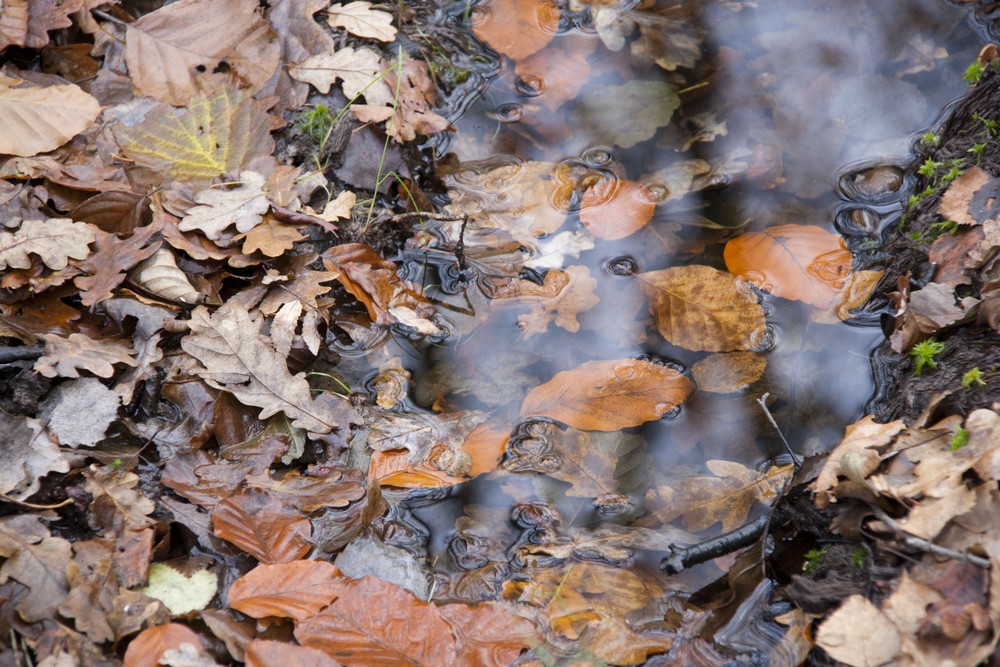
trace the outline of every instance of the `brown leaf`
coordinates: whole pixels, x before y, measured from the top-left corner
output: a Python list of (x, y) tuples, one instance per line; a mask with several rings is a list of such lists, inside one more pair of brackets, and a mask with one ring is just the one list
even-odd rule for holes
[(901, 646), (900, 636), (896, 627), (876, 606), (860, 595), (852, 595), (834, 612), (819, 625), (816, 637), (816, 644), (827, 652), (830, 657), (852, 667), (878, 667), (893, 660)]
[(331, 466), (325, 469), (323, 474), (302, 475), (293, 471), (286, 474), (279, 480), (275, 480), (267, 474), (247, 477), (246, 483), (250, 488), (268, 489), (279, 493), (290, 503), (301, 511), (310, 514), (325, 508), (344, 509), (365, 498), (366, 489), (363, 483), (364, 478), (360, 470)]
[(320, 93), (327, 94), (330, 88), (338, 79), (343, 81), (342, 89), (347, 99), (354, 99), (359, 96), (363, 96), (367, 104), (387, 106), (393, 104), (394, 92), (382, 76), (383, 66), (380, 54), (373, 49), (365, 47), (345, 47), (312, 56), (289, 68), (289, 73), (293, 78), (312, 84)]
[(996, 219), (1000, 209), (994, 210), (997, 198), (997, 183), (990, 174), (978, 167), (974, 166), (966, 170), (962, 175), (955, 179), (941, 197), (938, 207), (938, 213), (945, 218), (964, 226), (977, 226), (990, 219)]
[(920, 289), (909, 293), (909, 299), (903, 298), (896, 311), (896, 329), (890, 336), (890, 342), (893, 350), (897, 352), (905, 352), (915, 344), (928, 338), (938, 331), (971, 317), (971, 309), (981, 300), (971, 296), (957, 298), (954, 287), (933, 282)]
[(514, 615), (498, 603), (487, 602), (473, 606), (458, 604), (448, 604), (438, 608), (439, 614), (451, 628), (456, 638), (459, 652), (457, 664), (478, 665), (484, 667), (503, 667), (513, 664), (524, 650), (539, 645), (542, 640), (534, 626), (525, 619)]
[(945, 234), (935, 239), (931, 246), (929, 257), (929, 261), (937, 265), (937, 270), (934, 275), (934, 281), (954, 288), (960, 284), (971, 283), (971, 279), (966, 273), (964, 264), (971, 250), (975, 249), (984, 238), (984, 234), (982, 228), (978, 226), (952, 234)]
[(90, 507), (90, 521), (92, 525), (110, 533), (118, 534), (125, 530), (153, 526), (156, 522), (148, 516), (155, 508), (155, 504), (135, 488), (139, 481), (139, 477), (133, 473), (104, 468), (95, 464), (82, 472), (86, 480), (85, 489), (93, 498)]
[(95, 241), (94, 229), (88, 224), (76, 222), (65, 218), (54, 218), (47, 220), (24, 220), (16, 232), (0, 231), (0, 268), (27, 269), (31, 268), (32, 262), (29, 255), (38, 255), (47, 267), (57, 270), (64, 269), (68, 264), (69, 259), (85, 259), (90, 253), (89, 244)]
[(238, 232), (244, 233), (249, 231), (263, 220), (263, 216), (271, 206), (263, 190), (265, 179), (261, 174), (251, 171), (242, 171), (239, 176), (239, 181), (223, 187), (214, 186), (203, 190), (193, 197), (197, 205), (188, 209), (178, 226), (179, 231), (200, 231), (208, 238), (221, 246), (230, 246), (230, 236), (224, 232), (231, 225), (235, 226)]
[(842, 237), (815, 226), (805, 225), (779, 225), (757, 232), (748, 232), (728, 241), (724, 252), (725, 262), (729, 271), (782, 298), (802, 301), (821, 308), (828, 306), (850, 272), (852, 261), (851, 253), (847, 250)]
[(148, 579), (153, 547), (154, 533), (152, 527), (142, 529), (126, 529), (116, 540), (112, 560), (114, 571), (123, 587), (130, 588), (145, 585)]
[(272, 667), (283, 664), (294, 665), (298, 667), (341, 667), (341, 664), (321, 651), (312, 648), (271, 640), (256, 640), (246, 646), (246, 667)]
[(260, 89), (276, 70), (280, 56), (280, 45), (266, 22), (261, 18), (255, 3), (243, 1), (217, 3), (206, 0), (181, 0), (149, 13), (126, 26), (125, 60), (131, 77), (137, 88), (145, 94), (176, 106), (186, 106), (195, 95), (215, 92), (230, 82), (230, 71), (252, 94)]
[(345, 581), (336, 567), (326, 561), (300, 560), (275, 565), (262, 564), (233, 583), (229, 590), (227, 600), (228, 606), (255, 618), (262, 618), (270, 616), (291, 618), (297, 621), (302, 621), (314, 616), (341, 594)]
[(575, 369), (558, 373), (546, 383), (531, 390), (526, 397), (521, 409), (521, 416), (547, 416), (583, 430), (615, 431), (656, 419), (685, 401), (694, 388), (693, 384), (676, 370), (642, 360), (589, 361)]
[(0, 153), (21, 156), (30, 156), (56, 149), (90, 126), (101, 112), (101, 105), (96, 99), (74, 84), (59, 84), (46, 87), (11, 87), (0, 80), (0, 123), (6, 128), (0, 137)]
[(517, 0), (494, 0), (477, 8), (473, 20), (473, 29), (477, 37), (494, 49), (516, 61), (520, 61), (543, 48), (553, 38), (558, 27), (560, 14), (557, 5), (549, 0), (525, 3)]
[(199, 636), (186, 626), (175, 623), (167, 623), (162, 625), (149, 628), (143, 631), (130, 642), (124, 656), (123, 667), (158, 667), (160, 659), (167, 650), (179, 648), (183, 644), (190, 644), (201, 650), (203, 645)]
[(811, 486), (820, 506), (825, 506), (831, 498), (829, 491), (836, 486), (838, 477), (845, 474), (843, 463), (845, 459), (865, 476), (873, 472), (879, 467), (881, 457), (878, 450), (891, 442), (905, 427), (901, 419), (885, 424), (877, 424), (871, 416), (867, 417), (846, 427), (844, 438), (827, 458), (818, 476)]
[(541, 301), (533, 304), (530, 312), (518, 317), (518, 323), (525, 338), (529, 338), (535, 334), (546, 333), (550, 322), (572, 333), (579, 331), (580, 325), (576, 315), (588, 311), (599, 303), (600, 299), (594, 293), (598, 282), (591, 277), (589, 269), (585, 266), (573, 265), (562, 271), (552, 269), (547, 272), (545, 279), (546, 286), (555, 290), (555, 294), (548, 298), (543, 297)]
[[(590, 66), (583, 54), (550, 44), (526, 59), (520, 59), (515, 66), (515, 71), (524, 85), (539, 95), (535, 98), (550, 111), (554, 111), (568, 101), (574, 100), (582, 90), (590, 74)], [(533, 116), (525, 117), (525, 122), (531, 123)]]
[(792, 474), (792, 465), (772, 466), (766, 473), (760, 473), (735, 462), (720, 460), (706, 462), (706, 466), (716, 477), (692, 477), (666, 485), (660, 485), (647, 493), (647, 501), (660, 521), (667, 522), (682, 515), (686, 527), (690, 530), (697, 531), (705, 530), (718, 522), (722, 522), (722, 532), (728, 532), (742, 525), (756, 502), (770, 504), (778, 495)]
[(75, 333), (65, 337), (54, 334), (45, 334), (45, 354), (35, 362), (34, 370), (46, 377), (55, 377), (80, 378), (79, 370), (88, 370), (98, 377), (109, 378), (114, 375), (113, 364), (123, 364), (134, 367), (136, 363), (132, 356), (133, 352), (130, 347), (111, 339), (97, 340), (83, 334)]
[(170, 302), (178, 302), (184, 304), (193, 305), (203, 301), (202, 296), (192, 285), (187, 275), (177, 265), (174, 253), (166, 247), (160, 247), (151, 256), (137, 264), (129, 274), (129, 281), (132, 286), (154, 297)]
[(435, 102), (436, 88), (427, 73), (427, 65), (422, 61), (407, 59), (401, 69), (394, 65), (383, 79), (394, 93), (393, 106), (382, 106), (369, 104), (363, 105), (353, 104), (350, 109), (361, 122), (376, 122), (387, 121), (386, 132), (399, 143), (416, 140), (417, 135), (430, 135), (450, 128), (447, 119), (429, 110), (429, 106)]
[(713, 354), (694, 363), (691, 370), (699, 390), (720, 393), (730, 393), (744, 391), (762, 376), (766, 368), (766, 358), (763, 354), (750, 352), (732, 352), (724, 354)]
[(68, 472), (69, 462), (60, 451), (58, 443), (48, 436), (42, 421), (25, 417), (16, 417), (0, 410), (0, 440), (6, 444), (0, 450), (0, 493), (22, 500), (32, 495), (40, 489), (40, 479), (50, 472)]
[(737, 281), (736, 277), (707, 266), (691, 265), (640, 274), (638, 276), (660, 333), (670, 343), (692, 350), (716, 351), (751, 350), (762, 346), (765, 333), (764, 313), (755, 296)]
[(316, 648), (349, 664), (358, 666), (396, 664), (458, 665), (458, 647), (449, 625), (441, 616), (436, 606), (416, 599), (409, 591), (371, 576), (357, 580), (343, 580), (337, 598), (317, 615), (297, 623), (294, 637), (303, 645)]
[(263, 222), (252, 229), (243, 236), (242, 253), (249, 254), (259, 251), (267, 257), (273, 258), (280, 257), (293, 248), (295, 243), (307, 238), (296, 227), (278, 223), (273, 217), (265, 216)]
[(86, 634), (88, 638), (96, 643), (103, 643), (115, 639), (115, 634), (109, 623), (107, 615), (111, 611), (118, 587), (111, 572), (111, 559), (113, 555), (113, 545), (109, 540), (93, 539), (75, 543), (73, 547), (74, 559), (68, 564), (67, 577), (70, 588), (69, 595), (59, 608), (59, 613), (64, 616), (75, 619), (75, 626), (77, 630)]
[(75, 278), (74, 283), (81, 291), (81, 301), (84, 306), (91, 307), (114, 296), (114, 291), (124, 280), (128, 271), (144, 260), (152, 256), (160, 247), (162, 240), (151, 240), (159, 231), (158, 225), (150, 225), (140, 228), (127, 239), (122, 240), (115, 234), (96, 231), (96, 251), (87, 258), (75, 263), (88, 275)]
[(584, 195), (580, 207), (580, 222), (599, 239), (615, 240), (627, 237), (644, 227), (652, 218), (656, 205), (644, 184), (631, 181), (605, 179), (588, 189)]
[(248, 489), (235, 494), (216, 505), (212, 512), (212, 519), (215, 535), (232, 543), (253, 556), (262, 563), (279, 563), (292, 561), (307, 555), (312, 548), (311, 539), (312, 529), (309, 520), (302, 516), (278, 495), (267, 491)]
[(387, 12), (371, 9), (372, 3), (364, 0), (358, 0), (344, 4), (332, 4), (329, 10), (328, 22), (330, 26), (335, 28), (342, 27), (352, 34), (361, 37), (374, 39), (384, 42), (391, 42), (395, 40), (396, 29), (393, 25), (393, 15)]
[(0, 556), (7, 559), (0, 568), (0, 580), (15, 579), (31, 589), (31, 593), (15, 606), (22, 619), (30, 623), (54, 618), (58, 607), (67, 597), (69, 590), (66, 572), (71, 556), (71, 544), (62, 538), (50, 536), (34, 515), (16, 515), (0, 519)]

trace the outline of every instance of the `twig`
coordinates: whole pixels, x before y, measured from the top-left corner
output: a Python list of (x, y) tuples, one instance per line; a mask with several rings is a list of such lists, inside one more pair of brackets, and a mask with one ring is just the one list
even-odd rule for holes
[(450, 221), (461, 221), (466, 222), (468, 219), (468, 214), (454, 214), (431, 212), (425, 212), (415, 211), (411, 212), (400, 213), (391, 215), (389, 219), (394, 222), (406, 222), (412, 220), (426, 219), (427, 220)]
[(18, 500), (10, 497), (4, 494), (0, 494), (0, 501), (18, 505), (33, 509), (47, 510), (48, 509), (57, 509), (71, 504), (75, 501), (69, 498), (57, 504), (45, 505), (36, 504)]
[(790, 457), (793, 465), (794, 471), (798, 472), (802, 464), (802, 459), (792, 449), (788, 441), (781, 430), (766, 404), (766, 400), (770, 397), (770, 393), (764, 393), (757, 401), (769, 421), (778, 434), (784, 446), (786, 451)]
[(960, 561), (965, 561), (982, 568), (989, 569), (991, 565), (988, 559), (965, 552), (961, 552), (934, 544), (927, 540), (914, 535), (908, 532), (896, 521), (880, 508), (870, 505), (871, 509), (877, 518), (887, 525), (901, 540), (906, 546), (925, 552)]
[(690, 567), (727, 554), (754, 543), (762, 536), (770, 523), (771, 513), (768, 513), (730, 532), (694, 545), (686, 547), (672, 547), (668, 556), (661, 560), (660, 569), (670, 574), (675, 574)]

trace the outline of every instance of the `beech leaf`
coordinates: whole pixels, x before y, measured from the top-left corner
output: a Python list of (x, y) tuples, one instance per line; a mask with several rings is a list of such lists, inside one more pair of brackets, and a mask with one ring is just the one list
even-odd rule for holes
[(571, 111), (571, 118), (577, 132), (586, 133), (589, 141), (607, 145), (615, 144), (623, 148), (628, 148), (653, 137), (658, 128), (668, 124), (674, 112), (680, 105), (680, 98), (672, 86), (666, 82), (646, 80), (633, 80), (620, 85), (611, 85), (598, 88), (583, 98)]
[(517, 0), (493, 0), (478, 9), (473, 21), (473, 31), (477, 37), (498, 52), (516, 61), (521, 61), (541, 49), (553, 39), (558, 28), (560, 16), (558, 6), (550, 0), (543, 0), (539, 2), (524, 2)]
[(186, 574), (165, 563), (154, 563), (150, 566), (148, 584), (138, 590), (145, 595), (161, 601), (173, 615), (180, 615), (205, 609), (218, 592), (218, 578), (216, 574), (206, 569), (197, 570), (190, 574)]
[(0, 268), (27, 269), (31, 267), (31, 255), (38, 255), (50, 269), (59, 270), (68, 266), (68, 259), (85, 259), (90, 253), (89, 244), (95, 242), (95, 235), (92, 226), (86, 223), (75, 222), (67, 218), (53, 218), (48, 220), (24, 220), (16, 232), (0, 231)]
[(901, 647), (901, 637), (895, 625), (873, 604), (863, 596), (855, 594), (847, 598), (842, 605), (819, 625), (816, 637), (816, 644), (827, 652), (831, 658), (852, 667), (876, 667), (892, 662)]
[(245, 663), (247, 667), (271, 667), (284, 664), (294, 665), (298, 667), (341, 667), (341, 664), (321, 651), (312, 648), (271, 640), (255, 640), (246, 646)]
[(645, 185), (631, 181), (606, 179), (587, 190), (581, 203), (580, 212), (580, 222), (597, 238), (608, 240), (622, 239), (634, 233), (643, 227), (651, 220), (656, 205)]
[(261, 564), (234, 582), (228, 592), (227, 605), (254, 618), (275, 617), (286, 617), (301, 621), (314, 616), (337, 597), (344, 584), (339, 569), (327, 562), (314, 560), (298, 560), (279, 564)]
[(174, 622), (145, 629), (135, 637), (129, 644), (125, 653), (123, 667), (157, 667), (160, 663), (160, 659), (167, 650), (179, 648), (183, 644), (189, 644), (201, 648), (203, 645), (198, 635), (186, 626)]
[(559, 372), (548, 382), (531, 390), (522, 404), (521, 416), (546, 416), (584, 430), (615, 431), (657, 419), (685, 401), (694, 389), (693, 383), (674, 369), (637, 359), (586, 362), (573, 370)]
[(12, 87), (0, 84), (0, 125), (5, 129), (0, 135), (0, 153), (21, 156), (31, 156), (53, 150), (64, 144), (91, 125), (101, 112), (102, 108), (98, 100), (75, 85), (66, 83), (43, 87)]
[(292, 561), (305, 556), (312, 548), (311, 540), (312, 530), (310, 522), (288, 503), (284, 503), (279, 495), (264, 490), (246, 489), (233, 495), (216, 505), (212, 512), (212, 520), (215, 535), (234, 544), (263, 563), (278, 563)]

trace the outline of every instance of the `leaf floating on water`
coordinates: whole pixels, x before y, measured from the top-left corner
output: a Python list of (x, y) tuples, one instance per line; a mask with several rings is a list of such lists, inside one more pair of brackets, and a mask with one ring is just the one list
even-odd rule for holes
[(852, 257), (841, 236), (812, 225), (780, 225), (757, 232), (748, 232), (729, 241), (723, 254), (729, 271), (780, 297), (805, 302), (820, 308), (827, 308), (851, 271)]
[(753, 293), (741, 286), (735, 276), (707, 266), (692, 265), (639, 274), (641, 285), (660, 334), (672, 344), (696, 351), (716, 351), (751, 350), (761, 346), (765, 330), (764, 312)]
[(632, 181), (607, 179), (600, 182), (586, 191), (583, 198), (579, 216), (581, 222), (595, 237), (606, 240), (617, 240), (630, 236), (646, 225), (652, 218), (655, 208), (655, 204), (646, 186)]
[(587, 362), (573, 370), (559, 372), (548, 382), (531, 390), (526, 397), (521, 409), (521, 416), (546, 416), (582, 430), (615, 431), (657, 419), (684, 402), (694, 389), (693, 383), (677, 370), (638, 359)]
[(476, 36), (495, 50), (516, 61), (520, 61), (540, 50), (553, 39), (559, 24), (560, 14), (557, 5), (549, 0), (492, 0), (477, 7), (473, 20), (473, 30)]

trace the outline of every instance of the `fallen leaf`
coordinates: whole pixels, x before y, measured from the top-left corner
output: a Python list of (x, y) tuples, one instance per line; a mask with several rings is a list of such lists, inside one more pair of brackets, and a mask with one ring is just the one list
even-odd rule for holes
[(492, 0), (488, 3), (478, 6), (473, 16), (472, 27), (476, 36), (496, 51), (516, 61), (520, 61), (540, 50), (554, 37), (559, 24), (560, 14), (558, 6), (550, 0), (542, 0), (538, 2), (520, 2), (516, 0)]
[(215, 535), (230, 542), (256, 558), (259, 562), (271, 564), (293, 561), (306, 555), (312, 548), (311, 540), (312, 530), (310, 522), (278, 495), (264, 490), (248, 489), (239, 491), (216, 505), (211, 514)]
[(964, 226), (977, 226), (988, 220), (996, 219), (1000, 209), (994, 211), (993, 208), (1000, 196), (996, 189), (1000, 183), (994, 182), (993, 176), (976, 166), (972, 166), (956, 178), (942, 195), (938, 207), (938, 213), (946, 219)]
[(525, 338), (547, 332), (549, 324), (553, 323), (567, 331), (574, 333), (580, 330), (580, 324), (576, 315), (589, 310), (598, 304), (600, 300), (594, 293), (598, 281), (592, 278), (587, 266), (569, 266), (565, 271), (551, 270), (546, 273), (545, 283), (554, 282), (559, 288), (555, 295), (532, 304), (530, 312), (518, 317), (518, 323)]
[(656, 206), (646, 186), (632, 181), (606, 179), (593, 186), (584, 194), (580, 207), (580, 222), (597, 238), (608, 240), (617, 240), (631, 235), (643, 227), (651, 220)]
[(313, 560), (300, 560), (277, 564), (261, 564), (234, 582), (228, 591), (227, 605), (254, 618), (275, 617), (285, 617), (302, 621), (314, 616), (338, 597), (345, 583), (338, 569), (328, 562)]
[(54, 218), (47, 220), (23, 220), (16, 232), (0, 231), (0, 269), (29, 269), (32, 265), (31, 255), (36, 255), (51, 269), (58, 270), (66, 268), (70, 258), (79, 260), (84, 259), (90, 254), (89, 244), (95, 242), (95, 235), (92, 227), (86, 223), (75, 222), (67, 218)]
[(47, 436), (42, 421), (24, 417), (15, 417), (0, 410), (0, 437), (7, 445), (0, 450), (0, 493), (22, 501), (39, 490), (41, 478), (50, 472), (69, 472), (69, 463), (59, 450), (58, 444)]
[(387, 121), (386, 132), (399, 143), (416, 140), (417, 135), (429, 135), (446, 130), (450, 127), (448, 120), (428, 109), (436, 100), (436, 88), (428, 75), (427, 64), (421, 61), (406, 58), (402, 65), (392, 65), (383, 79), (393, 93), (393, 99), (381, 104), (352, 104), (351, 111), (361, 122), (378, 122)]
[(889, 619), (872, 603), (860, 595), (852, 595), (818, 626), (816, 644), (827, 652), (830, 657), (852, 667), (878, 667), (892, 661), (900, 650), (901, 642), (899, 632)]
[(145, 595), (161, 601), (173, 615), (183, 615), (193, 611), (199, 611), (206, 608), (218, 591), (218, 578), (216, 574), (206, 569), (200, 569), (186, 574), (166, 563), (154, 563), (150, 566), (149, 579), (147, 585), (137, 590)]
[(109, 624), (108, 615), (112, 608), (117, 586), (110, 570), (113, 544), (110, 540), (90, 539), (73, 544), (74, 558), (67, 566), (67, 578), (71, 592), (59, 608), (60, 615), (73, 619), (77, 630), (86, 634), (90, 640), (98, 644), (111, 641), (115, 638), (115, 633)]
[(232, 224), (238, 231), (244, 233), (249, 231), (262, 221), (264, 215), (271, 206), (263, 191), (265, 177), (253, 171), (244, 171), (240, 173), (238, 184), (228, 187), (212, 187), (197, 193), (194, 198), (198, 205), (190, 207), (178, 226), (181, 231), (199, 230), (210, 239), (218, 243), (223, 239), (223, 231)]
[[(519, 59), (514, 68), (522, 84), (536, 96), (531, 99), (539, 101), (550, 111), (554, 111), (567, 102), (575, 99), (586, 83), (590, 72), (590, 65), (582, 54), (550, 44), (527, 58)], [(529, 114), (523, 120), (530, 124), (533, 116)]]
[(45, 377), (55, 377), (80, 378), (79, 370), (87, 370), (99, 377), (108, 378), (114, 376), (114, 364), (136, 365), (131, 348), (117, 341), (110, 339), (98, 340), (83, 334), (74, 333), (65, 338), (56, 334), (45, 334), (45, 354), (35, 362), (34, 369)]
[(125, 279), (128, 271), (157, 252), (163, 241), (152, 239), (159, 231), (158, 225), (148, 225), (137, 230), (126, 239), (121, 239), (116, 235), (99, 230), (95, 232), (96, 250), (92, 255), (76, 263), (87, 275), (74, 278), (74, 284), (81, 290), (81, 302), (84, 306), (91, 307), (114, 296), (114, 291)]
[(727, 268), (732, 273), (779, 297), (806, 302), (820, 308), (828, 307), (850, 273), (852, 262), (851, 252), (847, 250), (842, 237), (815, 226), (807, 225), (779, 225), (757, 232), (746, 232), (726, 243), (724, 255)]
[(25, 86), (13, 87), (4, 84), (0, 78), (0, 122), (7, 130), (0, 135), (0, 153), (21, 156), (30, 156), (56, 149), (90, 126), (101, 112), (102, 108), (97, 100), (74, 84), (60, 84), (44, 87)]
[(810, 487), (817, 496), (817, 503), (823, 508), (831, 501), (832, 495), (828, 492), (836, 486), (838, 477), (845, 474), (843, 463), (846, 459), (865, 476), (875, 471), (881, 462), (879, 449), (889, 444), (905, 427), (901, 419), (885, 424), (876, 423), (870, 415), (846, 427), (844, 437), (825, 461), (816, 479)]
[(101, 529), (107, 535), (117, 535), (125, 530), (153, 526), (157, 522), (148, 516), (155, 510), (155, 504), (135, 488), (139, 481), (139, 477), (133, 473), (119, 470), (105, 469), (95, 464), (82, 472), (86, 481), (84, 489), (93, 496), (89, 507), (90, 513), (89, 522), (95, 528)]
[(297, 667), (341, 667), (341, 664), (321, 651), (312, 648), (271, 640), (254, 640), (246, 646), (246, 667), (270, 667), (281, 664), (293, 664)]
[(307, 237), (296, 227), (278, 223), (272, 216), (265, 216), (262, 223), (257, 225), (241, 237), (243, 242), (241, 250), (245, 254), (259, 252), (269, 258), (281, 257), (293, 248), (295, 243), (303, 240)]
[(630, 50), (639, 67), (654, 63), (668, 71), (672, 71), (680, 67), (694, 67), (701, 55), (701, 40), (691, 34), (689, 26), (684, 22), (661, 16), (645, 6), (641, 9), (612, 4), (597, 8), (594, 12), (594, 25), (603, 43), (612, 51), (618, 51), (625, 47), (626, 41), (638, 27), (639, 37), (630, 43)]
[(618, 85), (609, 85), (594, 89), (575, 105), (570, 113), (572, 126), (577, 133), (585, 133), (592, 145), (616, 145), (622, 148), (629, 148), (654, 136), (658, 128), (668, 125), (674, 112), (680, 105), (680, 99), (674, 88), (666, 82), (647, 80), (634, 80)]
[(203, 647), (200, 637), (193, 631), (186, 626), (175, 623), (169, 623), (145, 629), (130, 642), (125, 652), (123, 667), (157, 667), (161, 664), (160, 659), (167, 650), (178, 648), (183, 644), (190, 644), (199, 648)]
[(384, 42), (393, 42), (397, 31), (393, 24), (393, 15), (387, 12), (371, 9), (372, 3), (364, 0), (357, 0), (346, 4), (334, 4), (329, 7), (327, 20), (330, 26), (335, 28), (342, 27), (355, 36), (374, 39)]
[(127, 24), (124, 55), (131, 79), (144, 94), (176, 106), (186, 106), (195, 96), (214, 93), (229, 83), (231, 71), (252, 94), (261, 88), (278, 67), (281, 50), (276, 38), (260, 14), (255, 3), (244, 0), (222, 3), (205, 0), (181, 0), (151, 12)]
[(984, 238), (982, 227), (974, 227), (954, 234), (944, 234), (933, 241), (929, 254), (929, 261), (937, 265), (937, 270), (934, 275), (934, 281), (954, 288), (960, 284), (971, 283), (971, 279), (963, 266), (970, 253)]
[(693, 364), (691, 371), (699, 390), (720, 393), (730, 393), (744, 391), (762, 376), (766, 368), (767, 361), (764, 355), (751, 352), (732, 352), (724, 354), (713, 354)]
[(365, 47), (344, 47), (339, 49), (312, 56), (290, 67), (289, 74), (294, 78), (312, 85), (321, 93), (327, 94), (331, 86), (339, 79), (343, 81), (342, 88), (345, 95), (349, 100), (354, 100), (362, 94), (367, 104), (384, 106), (393, 104), (394, 92), (380, 75), (383, 70), (381, 57), (375, 50)]
[(514, 615), (499, 604), (487, 602), (477, 605), (449, 604), (438, 607), (439, 614), (451, 628), (456, 640), (458, 651), (457, 664), (478, 665), (485, 667), (504, 667), (514, 664), (524, 650), (539, 645), (542, 637), (529, 621)]
[(584, 430), (615, 431), (657, 419), (683, 402), (695, 388), (690, 381), (674, 369), (637, 359), (586, 362), (573, 370), (559, 372), (548, 382), (531, 390), (525, 398), (521, 408), (521, 416), (546, 416)]
[(201, 302), (203, 297), (192, 285), (187, 275), (177, 265), (174, 253), (166, 247), (160, 247), (151, 256), (137, 264), (130, 272), (128, 278), (131, 285), (154, 297), (170, 302), (176, 302), (191, 305)]
[(897, 306), (895, 331), (889, 337), (892, 349), (897, 352), (905, 352), (915, 344), (930, 337), (936, 332), (960, 322), (972, 316), (972, 310), (981, 300), (971, 296), (957, 297), (954, 286), (931, 282), (921, 289), (909, 292), (908, 297), (902, 297)]
[(31, 589), (31, 594), (17, 603), (16, 608), (22, 619), (30, 623), (54, 618), (57, 610), (69, 593), (66, 571), (71, 557), (71, 547), (69, 542), (59, 537), (50, 536), (34, 515), (22, 514), (0, 518), (0, 556), (6, 559), (0, 568), (0, 582), (13, 578)]
[(117, 417), (121, 403), (118, 395), (104, 386), (100, 381), (94, 378), (82, 378), (62, 383), (50, 392), (42, 405), (38, 416), (46, 425), (47, 431), (58, 439), (59, 444), (65, 447), (92, 446), (102, 440), (109, 426)]
[(754, 294), (739, 282), (736, 277), (707, 266), (689, 265), (645, 273), (637, 274), (660, 333), (669, 343), (693, 350), (716, 351), (751, 350), (761, 347), (766, 330), (764, 313)]

